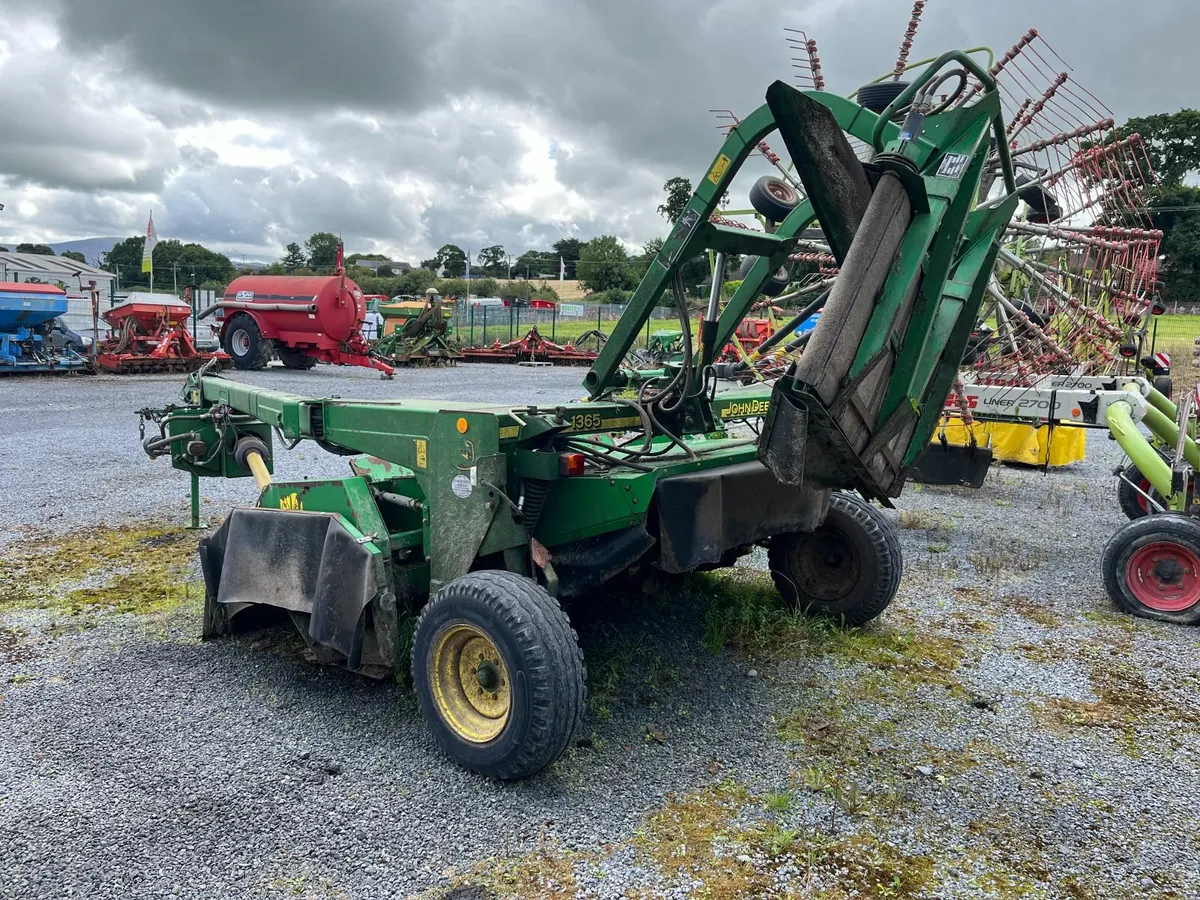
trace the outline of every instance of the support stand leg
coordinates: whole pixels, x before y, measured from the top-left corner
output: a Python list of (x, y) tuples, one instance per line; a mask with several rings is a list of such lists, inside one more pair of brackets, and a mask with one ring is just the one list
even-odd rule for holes
[(208, 528), (207, 524), (200, 520), (200, 480), (198, 475), (194, 471), (191, 475), (190, 505), (191, 511), (189, 530), (198, 530)]

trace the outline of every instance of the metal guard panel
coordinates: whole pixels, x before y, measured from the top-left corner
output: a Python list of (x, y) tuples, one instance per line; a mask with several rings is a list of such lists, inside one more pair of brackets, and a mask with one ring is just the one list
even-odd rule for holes
[(908, 473), (908, 481), (933, 485), (954, 485), (977, 489), (983, 486), (993, 458), (993, 450), (989, 447), (944, 445), (932, 443), (917, 459)]
[(759, 442), (758, 459), (776, 475), (781, 483), (795, 485), (805, 484), (833, 489), (856, 489), (865, 496), (890, 506), (889, 497), (899, 496), (907, 473), (879, 451), (872, 452), (865, 462), (847, 439), (836, 419), (820, 400), (806, 389), (787, 389), (785, 378), (777, 381), (773, 391), (770, 409), (764, 423)]
[(669, 573), (685, 572), (700, 566), (718, 563), (727, 550), (762, 540), (777, 534), (813, 530), (823, 521), (828, 506), (829, 492), (817, 486), (784, 485), (760, 462), (750, 461), (661, 479), (657, 484), (655, 498), (660, 546), (660, 568)]
[(256, 603), (310, 615), (308, 634), (313, 641), (344, 654), (349, 669), (359, 668), (367, 607), (377, 592), (370, 550), (344, 527), (338, 516), (321, 513), (254, 508), (235, 508), (217, 532), (199, 543), (206, 584), (206, 601), (226, 606), (230, 616)]

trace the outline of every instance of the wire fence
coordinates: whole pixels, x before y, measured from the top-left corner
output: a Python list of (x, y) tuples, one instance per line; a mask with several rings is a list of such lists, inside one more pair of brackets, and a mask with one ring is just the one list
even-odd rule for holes
[[(620, 304), (559, 304), (552, 308), (544, 308), (457, 303), (455, 307), (453, 325), (456, 337), (468, 346), (478, 347), (507, 342), (521, 338), (535, 325), (542, 337), (558, 343), (574, 340), (594, 329), (610, 335), (626, 307)], [(654, 330), (678, 327), (678, 315), (673, 307), (654, 307), (646, 326), (639, 335), (635, 347), (647, 347)]]
[(1173, 390), (1177, 399), (1184, 392), (1194, 389), (1200, 377), (1200, 368), (1196, 368), (1197, 339), (1200, 335), (1200, 306), (1196, 306), (1194, 312), (1172, 312), (1170, 306), (1166, 315), (1153, 317), (1144, 344), (1144, 353), (1166, 352), (1170, 355)]

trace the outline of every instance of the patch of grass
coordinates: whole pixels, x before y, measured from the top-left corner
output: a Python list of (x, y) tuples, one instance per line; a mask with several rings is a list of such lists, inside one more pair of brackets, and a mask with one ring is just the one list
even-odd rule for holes
[(1045, 549), (1033, 546), (1015, 537), (996, 535), (989, 535), (975, 543), (974, 548), (967, 555), (967, 559), (979, 573), (988, 575), (1015, 572), (1024, 572), (1033, 571), (1044, 566), (1049, 561), (1049, 554)]
[(946, 616), (945, 621), (951, 630), (962, 632), (978, 634), (991, 634), (997, 629), (993, 622), (973, 616), (961, 610), (957, 610)]
[(950, 531), (953, 527), (953, 523), (946, 517), (927, 510), (901, 510), (899, 516), (898, 523), (901, 528), (926, 531)]
[(705, 619), (706, 639), (747, 653), (786, 658), (800, 658), (830, 655), (883, 670), (903, 679), (948, 685), (956, 683), (952, 675), (960, 663), (964, 652), (960, 642), (947, 636), (898, 629), (876, 622), (864, 627), (845, 627), (827, 618), (805, 615), (781, 608), (778, 595), (768, 576), (758, 572), (735, 570), (726, 573), (696, 576), (708, 597)]
[(799, 830), (782, 828), (777, 823), (772, 823), (764, 829), (763, 836), (765, 847), (770, 856), (778, 857), (792, 850), (796, 837), (800, 834)]
[(636, 845), (640, 851), (654, 861), (664, 874), (673, 879), (700, 881), (703, 885), (691, 896), (729, 900), (741, 900), (760, 896), (771, 886), (771, 878), (745, 859), (746, 841), (762, 840), (762, 832), (747, 830), (739, 833), (733, 827), (736, 818), (749, 801), (749, 795), (744, 786), (728, 781), (686, 797), (671, 799), (664, 808), (650, 817), (636, 839)]
[(903, 900), (924, 896), (933, 879), (933, 859), (924, 855), (907, 855), (893, 844), (865, 835), (860, 835), (830, 845), (825, 851), (824, 866), (835, 867), (846, 883), (855, 887), (855, 896), (884, 900)]
[[(1171, 695), (1150, 685), (1143, 670), (1136, 662), (1132, 653), (1132, 639), (1123, 633), (1115, 639), (1077, 642), (1060, 652), (1086, 666), (1094, 700), (1052, 697), (1032, 703), (1033, 713), (1048, 725), (1062, 729), (1095, 728), (1105, 729), (1115, 733), (1118, 741), (1128, 755), (1136, 758), (1142, 755), (1143, 750), (1138, 741), (1138, 729), (1168, 723), (1194, 728), (1200, 725), (1200, 707), (1176, 701)], [(1173, 735), (1171, 740), (1185, 741), (1185, 734)], [(1154, 746), (1148, 752), (1158, 752), (1161, 748)]]
[(502, 859), (489, 859), (474, 866), (469, 873), (454, 880), (455, 887), (450, 894), (457, 890), (462, 894), (470, 887), (485, 888), (488, 893), (480, 895), (491, 900), (538, 900), (576, 895), (576, 882), (574, 872), (575, 854), (563, 850), (552, 843), (546, 842), (537, 851), (519, 856)]
[(790, 810), (793, 804), (793, 798), (790, 792), (784, 791), (769, 793), (765, 799), (765, 805), (767, 810), (778, 813), (784, 813)]
[(1009, 609), (1024, 618), (1048, 628), (1058, 628), (1062, 623), (1059, 617), (1047, 610), (1044, 605), (1038, 603), (1027, 596), (1017, 595), (1011, 595), (1004, 598), (1002, 602)]
[(179, 527), (139, 526), (97, 527), (63, 535), (46, 534), (27, 538), (8, 548), (0, 563), (0, 608), (40, 608), (75, 615), (90, 607), (109, 607), (119, 612), (152, 613), (173, 609), (193, 595), (183, 575), (189, 566), (194, 536)]

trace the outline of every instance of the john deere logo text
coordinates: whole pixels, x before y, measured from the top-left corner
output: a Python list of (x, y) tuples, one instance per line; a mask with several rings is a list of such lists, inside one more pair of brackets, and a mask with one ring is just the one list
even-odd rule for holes
[(753, 399), (748, 401), (732, 402), (720, 410), (719, 415), (723, 418), (732, 418), (749, 417), (765, 415), (769, 410), (770, 400)]

